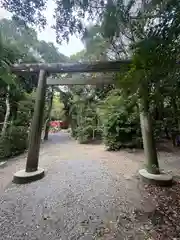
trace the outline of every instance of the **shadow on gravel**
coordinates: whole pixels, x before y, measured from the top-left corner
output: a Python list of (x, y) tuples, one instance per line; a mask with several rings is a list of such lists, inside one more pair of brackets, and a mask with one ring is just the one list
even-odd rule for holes
[(45, 141), (44, 144), (49, 144), (47, 145), (56, 144), (66, 144), (70, 142), (71, 141), (75, 141), (71, 139), (70, 134), (69, 134), (65, 132), (58, 132), (60, 133), (49, 134), (49, 138), (48, 141)]
[(144, 212), (140, 210), (135, 210), (136, 219), (144, 225), (141, 227), (148, 238), (147, 239), (163, 240), (167, 239), (180, 239), (180, 182), (177, 180), (171, 188), (156, 187), (151, 185), (144, 185), (144, 189), (148, 194), (149, 198), (154, 202), (155, 208), (152, 212)]

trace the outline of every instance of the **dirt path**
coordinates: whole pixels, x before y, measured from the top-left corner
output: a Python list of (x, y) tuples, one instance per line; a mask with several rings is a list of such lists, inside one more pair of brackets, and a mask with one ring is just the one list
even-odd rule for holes
[[(104, 147), (100, 145), (80, 145), (70, 138), (67, 133), (62, 132), (59, 134), (52, 135), (50, 140), (41, 146), (40, 161), (40, 166), (46, 169), (46, 175), (42, 180), (24, 185), (16, 185), (10, 182), (14, 172), (24, 168), (25, 164), (25, 155), (8, 162), (7, 166), (0, 169), (0, 178), (1, 184), (0, 191), (1, 195), (0, 204), (0, 239), (27, 240), (51, 240), (102, 239), (145, 239), (145, 233), (149, 226), (148, 214), (153, 211), (155, 207), (152, 202), (149, 196), (143, 189), (138, 178), (137, 171), (142, 163), (133, 158), (137, 154), (131, 154), (126, 152), (114, 153), (104, 151)], [(143, 212), (141, 219), (137, 218), (137, 213)]]

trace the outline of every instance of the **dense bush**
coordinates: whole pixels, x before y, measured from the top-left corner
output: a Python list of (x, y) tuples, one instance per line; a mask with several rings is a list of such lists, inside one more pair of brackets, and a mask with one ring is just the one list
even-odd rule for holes
[(142, 141), (140, 132), (139, 114), (136, 105), (137, 100), (136, 96), (130, 98), (122, 96), (122, 92), (118, 89), (114, 90), (110, 90), (104, 98), (98, 98), (95, 93), (91, 95), (86, 96), (79, 94), (76, 98), (72, 103), (71, 112), (71, 124), (72, 136), (77, 139), (81, 143), (88, 143), (95, 140), (103, 139), (104, 143), (109, 150), (118, 150), (122, 147), (142, 147)]
[(87, 124), (89, 125), (82, 127), (84, 126), (79, 126), (76, 130), (76, 137), (79, 142), (80, 144), (81, 142), (81, 144), (90, 142), (95, 139), (97, 131), (95, 130), (93, 125)]
[(72, 104), (70, 112), (70, 117), (71, 132), (73, 137), (78, 140), (78, 142), (82, 144), (84, 143), (88, 143), (92, 141), (96, 140), (99, 135), (97, 123), (97, 115), (96, 111), (97, 105), (95, 104), (95, 100), (90, 98), (90, 96), (86, 96), (79, 94), (81, 95), (76, 95), (75, 94), (74, 99), (71, 103)]
[(121, 92), (117, 90), (113, 91), (109, 95), (102, 103), (99, 107), (98, 112), (101, 121), (103, 138), (104, 143), (108, 150), (118, 150), (122, 147), (140, 147), (141, 143), (140, 126), (138, 112), (135, 103), (131, 97), (131, 99), (125, 98), (121, 96)]
[(0, 138), (0, 159), (8, 158), (9, 157), (14, 156), (23, 152), (24, 152), (27, 147), (28, 141), (28, 132), (27, 127), (21, 126), (9, 126), (6, 132), (5, 136), (4, 136)]

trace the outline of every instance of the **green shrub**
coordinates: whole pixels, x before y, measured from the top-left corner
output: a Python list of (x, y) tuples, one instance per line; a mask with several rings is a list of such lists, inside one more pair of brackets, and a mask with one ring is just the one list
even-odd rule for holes
[(34, 100), (32, 96), (30, 95), (31, 96), (26, 96), (26, 98), (18, 103), (18, 108), (16, 113), (16, 117), (17, 118), (13, 119), (13, 125), (20, 126), (29, 126), (30, 122), (31, 122), (34, 108)]
[(76, 132), (76, 137), (79, 142), (79, 143), (83, 144), (88, 143), (91, 139), (92, 141), (93, 135), (93, 130), (92, 126), (88, 125), (86, 126), (82, 127), (84, 126), (77, 127)]
[(3, 159), (8, 157), (12, 155), (11, 154), (10, 143), (7, 135), (4, 135), (6, 136), (0, 138), (0, 161)]
[(14, 156), (23, 152), (24, 152), (27, 147), (28, 141), (28, 134), (27, 127), (21, 126), (10, 126), (7, 130), (5, 136), (0, 138), (0, 159), (8, 158), (9, 157)]
[(71, 133), (72, 137), (73, 137), (78, 140), (81, 144), (89, 143), (97, 139), (100, 135), (97, 129), (97, 119), (96, 106), (93, 101), (89, 101), (89, 99), (83, 99), (83, 100), (78, 98), (79, 100), (80, 101), (75, 101), (72, 106), (70, 118)]
[(141, 147), (141, 139), (139, 118), (137, 110), (134, 102), (132, 98), (130, 99), (122, 97), (120, 91), (116, 90), (111, 92), (109, 96), (103, 101), (98, 110), (98, 112), (102, 126), (103, 141), (108, 150), (118, 150), (122, 147)]

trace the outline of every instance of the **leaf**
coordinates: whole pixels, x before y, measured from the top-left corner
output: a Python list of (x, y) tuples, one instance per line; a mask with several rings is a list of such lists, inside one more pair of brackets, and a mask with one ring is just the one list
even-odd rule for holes
[(1, 79), (8, 85), (15, 85), (15, 76), (11, 74), (5, 74), (5, 73), (1, 75)]

